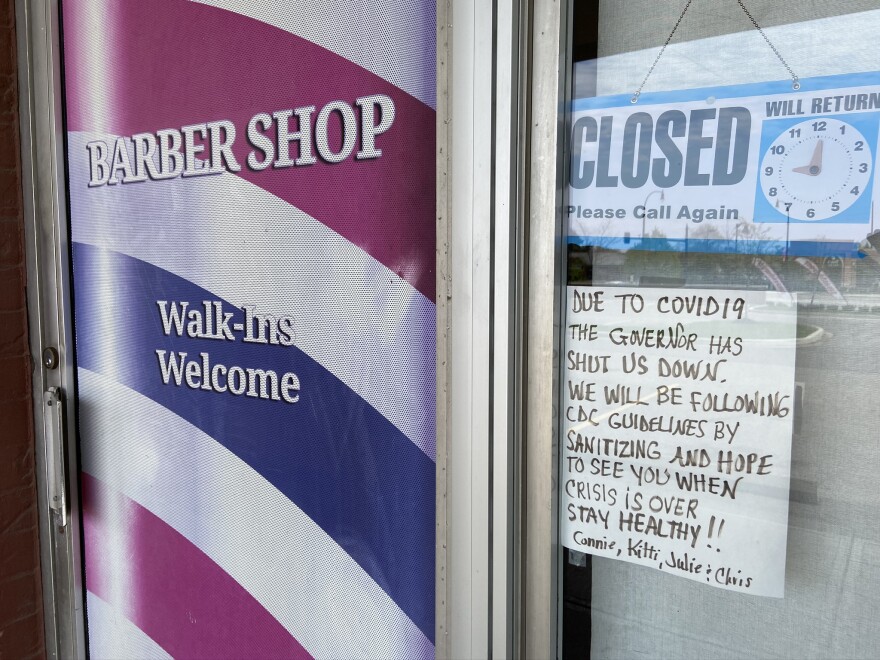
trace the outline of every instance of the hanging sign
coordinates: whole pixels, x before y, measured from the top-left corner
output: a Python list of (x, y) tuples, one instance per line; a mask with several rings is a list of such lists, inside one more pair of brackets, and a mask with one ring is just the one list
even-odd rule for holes
[(606, 288), (569, 286), (564, 354), (561, 524), (563, 545), (569, 549), (640, 564), (716, 587), (759, 595), (782, 597), (784, 589), (794, 385), (796, 306), (791, 295), (772, 292)]
[(584, 98), (573, 101), (569, 197), (566, 211), (571, 242), (615, 249), (648, 249), (705, 252), (740, 252), (766, 254), (855, 255), (857, 245), (872, 230), (878, 187), (876, 159), (880, 118), (880, 73), (864, 73), (802, 80), (800, 89), (793, 92), (790, 81), (644, 94), (633, 104), (630, 96)]

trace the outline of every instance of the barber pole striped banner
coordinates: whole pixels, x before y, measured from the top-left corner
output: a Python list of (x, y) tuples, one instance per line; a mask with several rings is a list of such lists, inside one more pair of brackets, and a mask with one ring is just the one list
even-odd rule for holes
[(432, 0), (309, 1), (66, 0), (62, 3), (65, 81), (88, 635), (92, 658), (432, 658), (434, 654), (435, 461), (435, 4)]

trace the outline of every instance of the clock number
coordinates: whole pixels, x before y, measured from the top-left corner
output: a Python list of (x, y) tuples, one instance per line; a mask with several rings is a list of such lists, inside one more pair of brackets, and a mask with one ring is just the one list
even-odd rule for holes
[(831, 208), (832, 212), (836, 212), (840, 210), (840, 206), (839, 202), (836, 201), (832, 203)]
[(863, 141), (856, 141), (854, 151), (862, 151), (864, 145)]
[(824, 121), (817, 121), (812, 124), (814, 132), (825, 131), (828, 124)]
[(796, 137), (800, 137), (801, 133), (801, 129), (797, 128), (798, 129), (791, 129), (789, 132), (790, 137), (794, 138)]
[(773, 173), (773, 167), (767, 166), (764, 171), (766, 176), (771, 176)]
[(785, 147), (782, 145), (776, 145), (771, 148), (771, 152), (775, 155), (781, 155), (785, 153)]
[(790, 210), (792, 206), (792, 203), (788, 202), (785, 202), (784, 204), (786, 212), (788, 213)]
[(815, 216), (815, 212), (813, 208), (811, 208), (807, 210), (806, 215), (809, 218), (814, 218)]
[(771, 196), (772, 197), (777, 195), (777, 188), (773, 187), (771, 187), (768, 192), (769, 196)]
[(840, 131), (841, 135), (845, 134), (846, 126), (847, 125), (843, 124), (839, 127), (840, 129)]
[(867, 172), (868, 168), (868, 167), (867, 163), (861, 163), (859, 167), (859, 173), (863, 173)]
[(854, 186), (850, 191), (851, 194), (855, 195), (859, 195), (859, 188), (858, 186)]

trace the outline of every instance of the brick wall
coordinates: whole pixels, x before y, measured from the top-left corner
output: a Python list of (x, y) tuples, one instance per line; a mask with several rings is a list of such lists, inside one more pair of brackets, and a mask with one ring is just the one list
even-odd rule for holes
[(36, 490), (34, 468), (34, 441), (26, 308), (23, 220), (21, 199), (16, 48), (14, 17), (14, 0), (0, 0), (0, 660), (20, 660), (44, 656)]

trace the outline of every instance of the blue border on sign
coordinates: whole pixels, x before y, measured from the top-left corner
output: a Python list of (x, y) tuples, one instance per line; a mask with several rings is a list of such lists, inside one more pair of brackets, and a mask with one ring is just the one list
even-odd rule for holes
[(791, 79), (756, 83), (745, 83), (737, 85), (642, 93), (636, 105), (631, 102), (632, 94), (622, 94), (572, 99), (571, 104), (572, 111), (619, 107), (636, 107), (646, 105), (674, 102), (703, 101), (710, 97), (720, 100), (764, 95), (797, 94), (849, 86), (866, 86), (880, 83), (880, 71), (824, 76), (800, 80), (800, 89), (793, 91)]
[(744, 239), (700, 239), (656, 237), (619, 237), (570, 235), (567, 242), (571, 245), (599, 247), (610, 250), (627, 251), (631, 250), (657, 252), (735, 254), (758, 256), (786, 256), (860, 258), (864, 256), (859, 250), (858, 243), (843, 241), (839, 242), (764, 240)]

